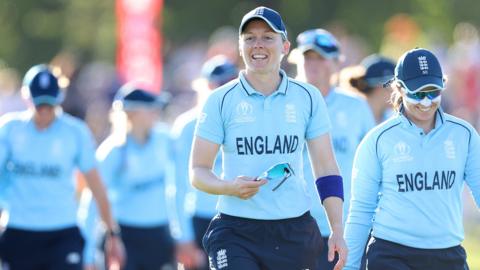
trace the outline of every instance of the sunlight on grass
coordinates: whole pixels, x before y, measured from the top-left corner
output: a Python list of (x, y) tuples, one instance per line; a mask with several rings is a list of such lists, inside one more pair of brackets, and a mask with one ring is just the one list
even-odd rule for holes
[(480, 214), (479, 210), (475, 204), (469, 190), (465, 188), (464, 197), (464, 217), (465, 239), (462, 244), (467, 252), (467, 259), (470, 269), (471, 270), (480, 270)]
[(480, 270), (480, 224), (476, 224), (472, 223), (473, 224), (465, 224), (465, 241), (462, 243), (467, 252), (467, 259), (470, 269), (471, 270)]

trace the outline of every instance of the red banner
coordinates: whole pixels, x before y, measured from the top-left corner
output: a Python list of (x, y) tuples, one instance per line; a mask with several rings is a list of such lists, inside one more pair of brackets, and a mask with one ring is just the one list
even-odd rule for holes
[(123, 82), (135, 82), (140, 86), (157, 93), (160, 92), (162, 84), (162, 71), (163, 71), (162, 58), (161, 13), (163, 8), (163, 0), (116, 0), (117, 26), (117, 69)]

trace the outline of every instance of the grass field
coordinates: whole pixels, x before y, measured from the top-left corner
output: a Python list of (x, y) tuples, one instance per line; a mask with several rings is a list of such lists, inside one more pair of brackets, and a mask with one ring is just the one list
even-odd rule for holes
[(475, 224), (466, 224), (465, 228), (466, 232), (465, 239), (463, 245), (467, 252), (467, 258), (470, 270), (480, 270), (480, 224)]

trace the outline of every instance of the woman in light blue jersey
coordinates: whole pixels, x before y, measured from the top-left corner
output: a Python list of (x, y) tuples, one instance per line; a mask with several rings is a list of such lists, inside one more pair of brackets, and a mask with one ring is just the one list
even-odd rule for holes
[[(206, 98), (214, 89), (234, 79), (238, 76), (238, 69), (229, 59), (222, 55), (218, 55), (206, 61), (203, 65), (201, 73), (202, 77), (194, 81), (192, 84), (193, 89), (197, 92), (197, 106), (177, 117), (172, 129), (175, 139), (176, 174), (177, 190), (177, 202), (180, 198), (179, 206), (184, 206), (184, 211), (182, 237), (184, 241), (195, 241), (196, 249), (185, 252), (183, 254), (190, 254), (188, 257), (182, 260), (187, 270), (205, 270), (209, 269), (207, 255), (201, 250), (202, 244), (202, 239), (212, 218), (217, 214), (216, 206), (217, 196), (203, 192), (191, 186), (189, 180), (189, 161), (197, 116)], [(222, 169), (222, 161), (221, 153), (218, 153), (213, 170), (216, 175), (221, 175)], [(199, 253), (200, 256), (194, 256)]]
[[(289, 57), (289, 61), (297, 64), (297, 79), (311, 84), (319, 89), (326, 103), (329, 116), (332, 121), (331, 133), (335, 155), (344, 181), (344, 220), (348, 213), (350, 194), (350, 176), (354, 155), (357, 147), (363, 137), (375, 124), (372, 113), (366, 101), (361, 97), (350, 92), (346, 92), (332, 84), (332, 76), (338, 71), (338, 67), (342, 59), (340, 45), (334, 36), (324, 29), (312, 29), (300, 33), (297, 38), (297, 48), (293, 50)], [(318, 197), (315, 193), (314, 178), (306, 149), (304, 153), (304, 173), (313, 201), (311, 212), (318, 224), (323, 239), (326, 246), (330, 235), (330, 230), (326, 214)], [(329, 261), (326, 248), (319, 258), (318, 269), (327, 270), (334, 268), (336, 261)]]
[[(158, 111), (164, 103), (155, 95), (132, 84), (126, 84), (119, 91), (113, 103), (113, 132), (100, 146), (97, 151), (100, 172), (106, 184), (114, 215), (120, 225), (120, 234), (126, 249), (126, 262), (123, 270), (155, 270), (174, 266), (174, 244), (169, 226), (175, 227), (175, 198), (174, 167), (171, 152), (171, 140), (168, 131), (154, 125)], [(85, 260), (89, 265), (94, 263), (95, 239), (93, 235), (96, 215), (94, 207), (90, 207), (87, 220), (89, 239), (85, 253)]]
[[(243, 270), (276, 269), (315, 269), (323, 244), (316, 222), (310, 215), (311, 199), (303, 174), (303, 148), (308, 146), (318, 190), (333, 230), (328, 246), (330, 261), (338, 253), (340, 258), (335, 269), (342, 269), (347, 251), (343, 240), (342, 209), (343, 191), (342, 182), (334, 156), (329, 133), (330, 124), (324, 101), (319, 91), (311, 85), (291, 79), (279, 68), (284, 55), (288, 54), (290, 47), (285, 26), (279, 13), (267, 7), (258, 7), (244, 15), (239, 28), (239, 49), (246, 67), (236, 79), (218, 88), (210, 94), (198, 119), (191, 157), (191, 183), (197, 188), (208, 193), (220, 195), (217, 209), (221, 212), (212, 220), (203, 240), (204, 247), (208, 254), (211, 269)], [(213, 174), (212, 167), (221, 145), (223, 168), (221, 177)]]
[(58, 79), (49, 66), (38, 65), (31, 68), (25, 75), (22, 90), (28, 97), (32, 110), (4, 115), (0, 120), (0, 187), (9, 217), (6, 230), (0, 237), (0, 258), (5, 269), (17, 270), (58, 269), (82, 269), (82, 252), (84, 240), (77, 226), (77, 201), (75, 191), (75, 168), (82, 172), (100, 210), (100, 214), (108, 232), (106, 240), (107, 250), (107, 261), (109, 265), (123, 265), (123, 246), (121, 240), (117, 237), (118, 227), (111, 215), (106, 193), (96, 168), (93, 137), (85, 123), (63, 112), (59, 106), (63, 98)]
[(432, 269), (459, 270), (468, 269), (465, 251), (460, 245), (464, 237), (462, 219), (462, 193), (465, 181), (470, 188), (477, 204), (480, 204), (480, 139), (478, 134), (470, 124), (443, 112), (440, 105), (441, 95), (445, 88), (445, 81), (442, 69), (437, 59), (430, 51), (423, 49), (414, 49), (405, 53), (399, 60), (395, 69), (395, 76), (392, 82), (393, 91), (392, 102), (398, 114), (368, 133), (360, 145), (355, 156), (352, 178), (352, 192), (351, 207), (347, 222), (345, 236), (350, 252), (345, 269), (358, 269), (366, 241), (370, 231), (372, 236), (367, 249), (367, 269), (373, 270), (382, 269), (415, 270)]

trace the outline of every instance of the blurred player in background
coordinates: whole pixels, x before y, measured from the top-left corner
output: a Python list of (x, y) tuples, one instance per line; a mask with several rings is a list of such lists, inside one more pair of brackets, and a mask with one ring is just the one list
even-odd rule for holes
[[(238, 70), (235, 64), (222, 55), (218, 55), (205, 62), (201, 70), (202, 77), (194, 81), (192, 84), (193, 89), (197, 92), (197, 105), (193, 108), (177, 118), (173, 126), (173, 131), (175, 139), (176, 172), (177, 194), (181, 208), (184, 204), (185, 214), (182, 219), (183, 235), (183, 240), (188, 241), (195, 240), (196, 250), (191, 251), (191, 263), (188, 258), (179, 258), (179, 260), (185, 262), (188, 269), (193, 269), (204, 270), (209, 269), (208, 264), (208, 259), (202, 248), (202, 239), (206, 231), (211, 220), (217, 212), (216, 208), (217, 196), (212, 195), (191, 187), (189, 179), (189, 168), (188, 168), (196, 120), (199, 113), (206, 98), (212, 90), (234, 79), (238, 76)], [(222, 159), (220, 152), (216, 158), (213, 171), (219, 177), (222, 172)], [(201, 253), (202, 258), (197, 258), (197, 252)]]
[(384, 84), (392, 78), (394, 74), (395, 63), (391, 60), (380, 55), (374, 54), (363, 59), (359, 66), (346, 68), (346, 70), (351, 70), (352, 72), (344, 78), (347, 82), (347, 87), (352, 87), (366, 98), (375, 118), (375, 122), (378, 124), (384, 121), (393, 115), (393, 110), (389, 101), (392, 93), (390, 87), (384, 87)]
[(82, 269), (82, 253), (84, 241), (77, 225), (77, 201), (75, 192), (74, 169), (78, 168), (83, 173), (98, 206), (107, 231), (106, 244), (107, 264), (121, 266), (123, 262), (123, 245), (117, 234), (119, 229), (112, 217), (105, 190), (96, 168), (95, 147), (92, 135), (84, 122), (62, 112), (60, 105), (63, 95), (57, 77), (47, 65), (38, 65), (31, 68), (24, 77), (23, 90), (28, 97), (31, 107), (29, 111), (7, 114), (0, 119), (0, 184), (9, 215), (7, 227), (0, 239), (0, 257), (6, 268), (11, 270), (46, 269)]
[[(320, 92), (325, 100), (332, 125), (331, 133), (335, 155), (343, 178), (344, 194), (344, 220), (348, 211), (350, 195), (350, 176), (354, 155), (358, 144), (365, 134), (375, 125), (372, 113), (364, 99), (351, 93), (341, 90), (332, 83), (332, 76), (337, 73), (342, 57), (339, 43), (333, 35), (324, 29), (313, 29), (300, 33), (297, 38), (297, 48), (292, 51), (289, 60), (297, 65), (297, 79), (315, 86)], [(327, 217), (320, 201), (315, 191), (314, 182), (314, 177), (308, 157), (308, 153), (305, 149), (303, 156), (304, 160), (304, 175), (313, 200), (311, 211), (313, 217), (317, 220), (324, 243), (327, 244), (331, 233)], [(334, 269), (335, 263), (328, 260), (328, 250), (324, 249), (320, 258), (320, 263), (317, 269)]]
[[(175, 263), (174, 256), (175, 249), (170, 227), (176, 218), (174, 168), (171, 150), (172, 144), (168, 130), (155, 126), (156, 119), (161, 108), (164, 104), (160, 98), (153, 94), (132, 84), (125, 84), (118, 92), (113, 103), (113, 112), (112, 116), (113, 128), (112, 134), (100, 145), (97, 151), (100, 172), (106, 184), (114, 215), (120, 225), (120, 235), (125, 245), (127, 255), (124, 270), (157, 270), (163, 267), (174, 267)], [(94, 230), (96, 214), (95, 207), (90, 207), (87, 219), (88, 244), (85, 253), (86, 263), (93, 265), (96, 242), (93, 234)]]

